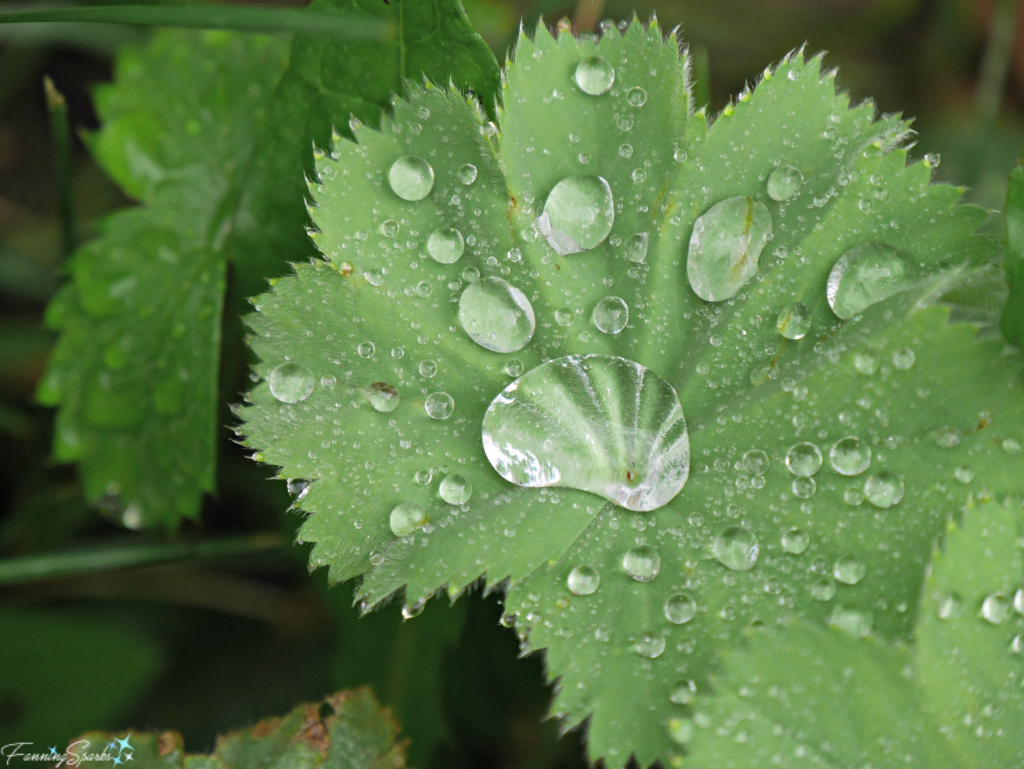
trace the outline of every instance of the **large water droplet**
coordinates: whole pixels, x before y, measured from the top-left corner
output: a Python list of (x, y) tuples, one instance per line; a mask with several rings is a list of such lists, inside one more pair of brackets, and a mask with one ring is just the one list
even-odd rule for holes
[(644, 633), (639, 637), (634, 645), (634, 649), (639, 655), (650, 659), (654, 659), (660, 656), (664, 651), (666, 647), (666, 639), (661, 633)]
[(801, 303), (794, 303), (782, 309), (777, 317), (777, 328), (780, 334), (788, 339), (795, 340), (803, 339), (811, 328), (811, 315), (807, 307)]
[(464, 329), (473, 341), (485, 348), (496, 352), (507, 353), (522, 349), (532, 338), (536, 325), (533, 307), (523, 292), (500, 278), (488, 277), (469, 284), (460, 297), (459, 308), (459, 320)]
[(633, 579), (639, 582), (649, 582), (657, 576), (660, 570), (661, 559), (658, 553), (652, 548), (648, 546), (639, 546), (628, 551), (623, 555), (622, 565), (625, 572)]
[(574, 78), (578, 86), (587, 94), (596, 96), (606, 93), (613, 85), (615, 78), (615, 72), (613, 66), (606, 60), (598, 56), (592, 56), (581, 61), (576, 68)]
[(443, 264), (450, 264), (455, 262), (463, 255), (465, 243), (461, 232), (455, 228), (438, 228), (428, 237), (427, 246), (428, 253), (436, 261)]
[(835, 315), (845, 320), (851, 319), (872, 305), (896, 294), (909, 287), (911, 278), (910, 269), (895, 248), (882, 244), (868, 243), (854, 248), (844, 254), (836, 263), (829, 276), (827, 286), (827, 299)]
[(268, 378), (271, 394), (279, 401), (290, 404), (297, 403), (309, 397), (315, 385), (314, 377), (311, 371), (304, 365), (293, 362), (289, 362), (277, 366), (271, 373)]
[(687, 262), (688, 279), (695, 293), (707, 301), (720, 301), (733, 297), (757, 272), (759, 256), (772, 230), (771, 216), (764, 205), (748, 197), (733, 197), (720, 202), (712, 207), (696, 221), (689, 243)]
[(793, 166), (786, 165), (775, 169), (769, 176), (767, 183), (767, 192), (774, 201), (785, 201), (794, 195), (802, 182), (804, 177), (801, 171)]
[(504, 479), (524, 487), (563, 486), (592, 492), (632, 511), (650, 511), (665, 505), (681, 491), (689, 472), (689, 439), (682, 410), (672, 385), (641, 365), (618, 357), (592, 355), (565, 357), (541, 364), (510, 385), (492, 401), (483, 419), (482, 436), (487, 459)]
[(759, 543), (755, 533), (742, 526), (733, 526), (727, 528), (715, 537), (713, 544), (713, 552), (718, 561), (728, 568), (737, 571), (744, 571), (752, 569), (756, 563), (759, 555)]
[(443, 420), (448, 418), (452, 415), (454, 408), (454, 400), (447, 392), (436, 392), (431, 394), (425, 399), (424, 406), (426, 412), (432, 419)]
[(602, 177), (578, 175), (565, 178), (554, 187), (546, 200), (542, 215), (538, 221), (541, 231), (553, 249), (562, 256), (595, 248), (608, 237), (614, 222), (614, 203), (611, 188)]
[(981, 612), (981, 616), (990, 623), (996, 625), (1000, 625), (1006, 622), (1011, 617), (1012, 607), (1011, 601), (1009, 597), (1002, 593), (994, 593), (987, 596), (982, 603)]
[(785, 552), (797, 555), (801, 554), (807, 550), (810, 542), (810, 538), (807, 532), (799, 528), (794, 527), (783, 533), (781, 541), (782, 547)]
[(477, 167), (472, 164), (468, 163), (462, 166), (461, 166), (458, 172), (458, 178), (464, 185), (469, 186), (475, 181), (478, 175)]
[(628, 323), (629, 312), (627, 303), (621, 298), (613, 296), (603, 297), (596, 305), (592, 314), (592, 319), (596, 327), (604, 333), (615, 335), (621, 332)]
[(854, 435), (840, 440), (831, 449), (829, 455), (831, 465), (836, 472), (845, 476), (855, 476), (867, 470), (871, 463), (872, 456), (870, 447)]
[(626, 255), (629, 260), (636, 263), (642, 263), (645, 259), (647, 254), (648, 248), (649, 237), (647, 233), (637, 233), (630, 237), (626, 243)]
[(575, 566), (567, 577), (567, 585), (569, 590), (574, 594), (580, 596), (592, 595), (598, 589), (600, 582), (600, 577), (598, 572), (589, 566)]
[(417, 201), (426, 197), (430, 192), (434, 183), (434, 172), (430, 165), (425, 159), (415, 156), (404, 156), (396, 161), (391, 167), (389, 174), (389, 183), (394, 192), (403, 199), (409, 201)]
[(429, 521), (425, 508), (415, 503), (405, 502), (394, 507), (390, 515), (390, 527), (396, 537), (407, 537)]
[(867, 572), (867, 568), (865, 564), (851, 555), (847, 555), (836, 561), (833, 568), (833, 574), (838, 581), (848, 585), (853, 585), (858, 583), (863, 579)]
[(637, 107), (641, 107), (647, 102), (648, 95), (645, 89), (639, 86), (636, 86), (629, 89), (626, 94), (627, 101), (632, 106)]
[(678, 594), (667, 599), (664, 605), (664, 614), (667, 620), (674, 624), (684, 624), (689, 622), (695, 617), (697, 610), (696, 602), (689, 596), (685, 594)]
[(804, 442), (795, 445), (789, 449), (785, 459), (786, 466), (792, 474), (801, 477), (809, 477), (817, 473), (823, 462), (821, 451), (814, 443)]
[(393, 385), (383, 382), (373, 382), (368, 386), (366, 394), (367, 400), (376, 411), (385, 413), (393, 411), (398, 407), (400, 400), (398, 391)]
[(866, 481), (864, 487), (864, 495), (871, 504), (880, 508), (889, 508), (900, 502), (904, 493), (904, 482), (901, 478), (887, 471), (882, 471), (869, 477)]
[(472, 495), (472, 484), (466, 477), (459, 474), (450, 474), (445, 477), (439, 485), (439, 493), (442, 499), (447, 503), (451, 505), (462, 505), (469, 501)]

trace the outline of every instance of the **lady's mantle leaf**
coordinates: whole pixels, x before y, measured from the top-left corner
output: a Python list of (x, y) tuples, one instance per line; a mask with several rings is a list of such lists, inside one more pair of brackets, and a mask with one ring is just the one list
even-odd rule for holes
[[(403, 589), (410, 611), (443, 586), (454, 597), (480, 576), (510, 586), (507, 605), (527, 650), (547, 648), (549, 672), (560, 681), (554, 709), (570, 727), (589, 717), (590, 755), (621, 767), (633, 754), (644, 765), (679, 751), (670, 734), (673, 686), (683, 678), (705, 687), (717, 653), (739, 642), (745, 627), (796, 615), (813, 620), (861, 616), (865, 628), (887, 638), (909, 636), (931, 543), (970, 490), (1019, 491), (1024, 467), (1020, 359), (966, 324), (948, 325), (949, 310), (935, 303), (999, 251), (991, 240), (971, 236), (984, 212), (957, 205), (958, 189), (930, 184), (930, 170), (895, 148), (907, 128), (896, 118), (874, 122), (870, 104), (851, 109), (817, 61), (790, 56), (708, 128), (702, 114), (691, 114), (685, 64), (674, 40), (635, 22), (623, 35), (612, 29), (597, 42), (538, 31), (536, 41), (520, 38), (495, 127), (463, 96), (431, 86), (415, 90), (376, 131), (358, 129), (355, 144), (341, 140), (317, 165), (315, 240), (326, 260), (302, 266), (261, 299), (250, 323), (261, 378), (241, 413), (248, 443), (287, 477), (313, 481), (298, 505), (310, 514), (299, 533), (335, 581), (365, 574), (359, 595), (372, 605)], [(481, 428), (488, 405), (510, 383), (545, 362), (571, 354), (615, 356), (635, 362), (674, 387), (689, 427), (689, 481), (674, 500), (653, 512), (633, 513), (578, 489), (515, 487), (493, 471), (481, 447)], [(767, 242), (747, 282), (706, 269), (728, 233), (739, 243)], [(868, 255), (867, 281), (892, 280), (863, 302), (865, 279), (832, 301), (847, 322), (839, 322), (826, 296), (833, 266)], [(571, 425), (585, 409), (570, 398), (545, 405)], [(472, 483), (469, 501), (450, 494), (453, 474)], [(582, 465), (601, 466), (582, 443)], [(627, 467), (608, 484), (633, 483)]]

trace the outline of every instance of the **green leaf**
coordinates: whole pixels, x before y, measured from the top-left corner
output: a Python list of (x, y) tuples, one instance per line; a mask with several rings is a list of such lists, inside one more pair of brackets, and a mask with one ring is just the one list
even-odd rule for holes
[(1007, 236), (1005, 265), (1006, 277), (1011, 289), (1003, 311), (1001, 326), (1002, 332), (1006, 339), (1024, 348), (1024, 168), (1019, 161), (1010, 175), (1005, 210)]
[(98, 161), (124, 189), (147, 205), (113, 214), (102, 223), (100, 237), (77, 250), (68, 265), (73, 281), (58, 294), (47, 311), (49, 324), (63, 332), (38, 392), (41, 402), (60, 407), (54, 452), (58, 460), (79, 462), (86, 494), (92, 500), (111, 499), (126, 525), (160, 524), (172, 527), (181, 516), (196, 517), (201, 492), (213, 490), (218, 360), (226, 263), (223, 243), (231, 224), (224, 206), (238, 177), (245, 174), (260, 125), (266, 118), (265, 100), (284, 63), (285, 48), (274, 40), (217, 33), (191, 34), (164, 32), (143, 50), (128, 49), (118, 60), (117, 85), (99, 89), (96, 102), (105, 127), (90, 140)]
[[(241, 412), (248, 444), (285, 476), (313, 481), (299, 506), (309, 514), (299, 534), (335, 581), (364, 575), (359, 595), (372, 605), (403, 589), (410, 606), (444, 588), (455, 597), (479, 578), (504, 589), (525, 650), (547, 649), (547, 672), (560, 683), (553, 710), (569, 728), (589, 718), (589, 754), (617, 768), (634, 755), (642, 765), (670, 755), (671, 687), (683, 675), (705, 687), (720, 651), (735, 646), (748, 625), (798, 617), (847, 623), (856, 611), (881, 638), (909, 638), (931, 544), (971, 490), (1018, 494), (1024, 473), (1021, 357), (970, 324), (948, 324), (955, 292), (984, 272), (1000, 250), (992, 239), (971, 236), (985, 212), (958, 204), (959, 189), (930, 183), (930, 168), (896, 149), (907, 127), (895, 117), (876, 121), (870, 104), (851, 109), (817, 59), (789, 56), (708, 127), (702, 113), (691, 114), (686, 69), (675, 38), (635, 22), (624, 34), (611, 30), (597, 42), (538, 29), (536, 42), (522, 36), (505, 75), (504, 105), (495, 127), (458, 93), (431, 87), (413, 90), (376, 132), (362, 127), (318, 163), (314, 241), (326, 259), (305, 264), (259, 299), (250, 323), (260, 379)], [(636, 361), (672, 385), (685, 414), (691, 451), (689, 479), (677, 497), (661, 508), (639, 515), (579, 489), (514, 487), (495, 472), (481, 448), (481, 423), (491, 401), (523, 372), (565, 355), (604, 354)], [(686, 251), (698, 216), (735, 195), (763, 204), (774, 230), (754, 278), (726, 301), (704, 303), (688, 285)], [(539, 232), (546, 199), (556, 183), (575, 174), (600, 174), (617, 202), (611, 235), (587, 253), (559, 255)], [(913, 269), (915, 286), (841, 324), (825, 299), (829, 274), (839, 258), (854, 247), (880, 243), (899, 250)], [(511, 282), (531, 303), (537, 326), (527, 346), (504, 355), (473, 342), (458, 317), (468, 269)], [(400, 198), (390, 184), (390, 169), (403, 155), (427, 159), (435, 176), (430, 193), (416, 202)], [(715, 557), (715, 539), (736, 525), (758, 539), (758, 557), (750, 570), (733, 570)], [(833, 470), (828, 451), (845, 437), (856, 437), (873, 452), (870, 470), (848, 478)], [(603, 96), (586, 95), (572, 79), (577, 65), (597, 53), (614, 67), (616, 84)], [(613, 294), (627, 303), (631, 320), (618, 335), (602, 333), (590, 319), (599, 301)], [(792, 445), (815, 442), (825, 458), (813, 481), (796, 478), (784, 461)], [(465, 238), (465, 254), (451, 265), (426, 254), (431, 232), (454, 226)], [(644, 583), (624, 573), (623, 556), (640, 545), (660, 555), (660, 574)], [(812, 330), (800, 341), (781, 337), (775, 319), (793, 301), (808, 307)], [(903, 482), (903, 497), (890, 507), (869, 487), (878, 506), (864, 501), (864, 482), (883, 470)], [(783, 164), (798, 167), (804, 179), (788, 202), (767, 195), (768, 174)], [(455, 472), (472, 481), (472, 498), (460, 507), (443, 503), (438, 482)], [(303, 374), (302, 400), (272, 391), (268, 379), (284, 363)], [(402, 502), (422, 506), (421, 529), (396, 538), (389, 516)], [(589, 595), (573, 595), (567, 579), (576, 566), (597, 570), (601, 585)], [(697, 612), (687, 624), (670, 623), (663, 606), (679, 593), (692, 597)], [(383, 382), (398, 389), (397, 409), (378, 413), (369, 401)], [(792, 527), (807, 533), (811, 545), (801, 555), (784, 552), (780, 537)], [(448, 393), (455, 405), (449, 419), (431, 419), (426, 407), (433, 393)], [(768, 471), (753, 476), (742, 460), (754, 448), (769, 455)], [(628, 243), (637, 233), (649, 236), (643, 264), (627, 259)], [(608, 466), (581, 449), (579, 467)], [(835, 586), (834, 570), (850, 583)]]
[(962, 527), (951, 526), (945, 540), (945, 552), (936, 553), (925, 587), (921, 613), (916, 634), (918, 676), (924, 692), (924, 709), (934, 718), (943, 749), (953, 753), (965, 767), (1011, 767), (1024, 761), (1024, 546), (1024, 519), (1019, 502), (1009, 507), (990, 501), (968, 507)]
[[(405, 742), (398, 740), (399, 727), (386, 711), (380, 707), (368, 689), (361, 689), (333, 694), (322, 702), (302, 704), (283, 717), (267, 718), (244, 730), (220, 736), (212, 754), (186, 754), (181, 736), (175, 733), (86, 733), (70, 749), (79, 753), (100, 753), (106, 747), (111, 757), (126, 754), (138, 769), (161, 767), (204, 769), (253, 769), (268, 766), (292, 769), (400, 769), (405, 766)], [(109, 745), (116, 740), (127, 740), (127, 747)]]

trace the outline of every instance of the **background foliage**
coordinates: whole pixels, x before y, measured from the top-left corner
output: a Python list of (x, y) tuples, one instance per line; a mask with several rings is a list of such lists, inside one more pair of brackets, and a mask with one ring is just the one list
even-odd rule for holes
[[(239, 316), (251, 295), (312, 253), (303, 233), (302, 170), (311, 170), (310, 139), (326, 146), (333, 115), (351, 113), (372, 126), (403, 76), (449, 71), (455, 56), (469, 86), (490, 106), (497, 84), (487, 73), (515, 39), (518, 23), (569, 16), (582, 28), (655, 10), (665, 30), (679, 23), (697, 55), (698, 98), (718, 109), (768, 64), (806, 41), (810, 51), (826, 49), (854, 103), (872, 95), (881, 109), (917, 116), (917, 153), (941, 153), (937, 178), (967, 185), (969, 200), (1001, 209), (1009, 172), (1024, 141), (1024, 42), (989, 32), (1014, 28), (1015, 5), (954, 0), (851, 0), (830, 4), (752, 0), (662, 2), (651, 4), (471, 1), (465, 9), (492, 51), (447, 16), (407, 21), (401, 50), (374, 43), (333, 44), (313, 38), (284, 39), (236, 38), (220, 33), (166, 33), (148, 63), (139, 54), (150, 33), (116, 25), (0, 27), (0, 501), (0, 554), (6, 558), (87, 549), (100, 567), (79, 576), (59, 576), (1, 586), (0, 638), (20, 655), (0, 670), (0, 740), (60, 741), (88, 728), (176, 728), (192, 752), (211, 749), (214, 736), (343, 687), (370, 683), (410, 735), (413, 766), (578, 766), (584, 761), (577, 731), (559, 739), (555, 722), (543, 721), (551, 697), (538, 656), (518, 660), (516, 638), (498, 625), (498, 602), (474, 593), (450, 608), (433, 600), (417, 621), (403, 624), (394, 604), (357, 622), (350, 586), (326, 589), (323, 574), (306, 575), (304, 547), (288, 546), (298, 519), (286, 513), (292, 497), (231, 442), (229, 405), (249, 384)], [(125, 300), (138, 317), (132, 347), (94, 344), (110, 331), (109, 287), (135, 274), (132, 265), (93, 258), (140, 238), (144, 249), (177, 255), (176, 271), (141, 273)], [(68, 262), (66, 221), (40, 77), (47, 73), (65, 96), (74, 136), (71, 179), (79, 242), (99, 238)], [(82, 371), (84, 350), (102, 349), (105, 364), (118, 373), (112, 395), (42, 376), (52, 354), (54, 371)], [(171, 450), (160, 431), (140, 434), (137, 410), (150, 405), (197, 432), (188, 451)], [(64, 464), (99, 434), (112, 450), (78, 472)], [(179, 324), (157, 329), (144, 311), (154, 297), (178, 309)], [(165, 545), (184, 546), (179, 552), (146, 550), (114, 572), (107, 551)], [(141, 520), (120, 500), (131, 483), (151, 491)], [(318, 0), (321, 5), (391, 15), (380, 1)], [(163, 87), (181, 94), (180, 81), (193, 82), (197, 109), (163, 95)], [(215, 64), (189, 55), (199, 34), (221, 56)], [(197, 552), (186, 546), (217, 535), (233, 536), (232, 546)], [(145, 523), (174, 521), (187, 516), (177, 531), (129, 531)], [(75, 289), (63, 288), (44, 324), (43, 311), (64, 276), (73, 276)], [(262, 83), (230, 79), (248, 63), (257, 65)], [(58, 326), (83, 334), (53, 347)], [(34, 398), (64, 404), (60, 422)], [(189, 284), (176, 283), (182, 259), (194, 267)], [(52, 681), (64, 682), (68, 692), (55, 707)], [(999, 61), (1009, 63), (1005, 87), (999, 83)], [(111, 472), (123, 479), (121, 489), (107, 488)], [(115, 55), (119, 90), (101, 86), (115, 75)], [(999, 218), (984, 226), (1002, 236)], [(433, 44), (456, 37), (449, 50)], [(216, 477), (203, 471), (216, 458)], [(113, 214), (135, 200), (143, 206)]]

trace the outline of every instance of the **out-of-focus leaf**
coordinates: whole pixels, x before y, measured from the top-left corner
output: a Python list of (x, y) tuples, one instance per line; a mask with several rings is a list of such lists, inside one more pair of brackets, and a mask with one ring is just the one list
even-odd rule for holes
[(1010, 287), (1010, 293), (1003, 311), (1001, 326), (1002, 331), (1007, 340), (1024, 348), (1024, 167), (1019, 161), (1010, 176), (1005, 209), (1007, 246), (1005, 260), (1006, 277)]

